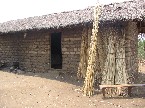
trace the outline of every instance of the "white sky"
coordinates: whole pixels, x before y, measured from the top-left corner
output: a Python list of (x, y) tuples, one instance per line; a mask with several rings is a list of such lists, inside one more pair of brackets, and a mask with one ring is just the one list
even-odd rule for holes
[[(64, 11), (68, 11), (78, 9), (83, 9), (89, 6), (92, 6), (96, 4), (98, 0), (0, 0), (0, 23), (3, 22), (10, 20), (14, 20), (19, 19), (30, 17), (43, 15), (47, 14), (60, 12)], [(100, 0), (98, 1), (102, 4), (107, 4), (115, 2), (119, 2), (126, 1), (128, 0)]]

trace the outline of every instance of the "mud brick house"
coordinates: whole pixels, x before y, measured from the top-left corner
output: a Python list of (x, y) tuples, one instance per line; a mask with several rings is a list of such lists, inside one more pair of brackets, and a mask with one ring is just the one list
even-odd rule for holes
[[(19, 62), (20, 68), (26, 71), (35, 72), (48, 72), (53, 70), (58, 71), (66, 72), (77, 73), (79, 63), (80, 59), (80, 52), (82, 40), (82, 34), (89, 38), (92, 34), (93, 12), (93, 7), (90, 7), (83, 10), (76, 10), (67, 12), (57, 13), (40, 16), (31, 17), (22, 19), (14, 20), (6, 22), (0, 24), (0, 60), (7, 63), (8, 66), (12, 66), (13, 62)], [(100, 49), (101, 50), (106, 52), (102, 55), (104, 61), (102, 61), (105, 65), (106, 69), (108, 69), (108, 72), (117, 72), (119, 77), (123, 76), (123, 73), (120, 73), (121, 70), (126, 71), (131, 74), (137, 72), (138, 67), (137, 62), (137, 44), (138, 36), (139, 32), (144, 32), (144, 26), (145, 28), (144, 19), (144, 0), (140, 0), (138, 1), (129, 1), (121, 3), (116, 3), (107, 5), (103, 5), (101, 11), (99, 27), (99, 34), (102, 46)], [(110, 69), (111, 65), (107, 65), (105, 62), (109, 54), (114, 56), (116, 64), (117, 69), (114, 68)], [(108, 50), (109, 46), (112, 49)], [(124, 68), (118, 68), (122, 66)]]

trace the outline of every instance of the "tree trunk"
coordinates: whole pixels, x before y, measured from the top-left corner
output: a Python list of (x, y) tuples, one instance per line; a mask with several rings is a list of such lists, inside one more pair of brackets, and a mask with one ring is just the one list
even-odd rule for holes
[(108, 41), (108, 46), (107, 50), (108, 50), (107, 54), (107, 58), (106, 59), (104, 68), (103, 73), (102, 80), (102, 84), (114, 84), (115, 69), (115, 41), (116, 43), (115, 38), (113, 35), (110, 35)]
[(115, 84), (127, 84), (127, 76), (128, 76), (126, 72), (125, 56), (125, 35), (123, 31), (122, 35), (124, 36), (117, 37), (118, 39), (117, 38), (116, 49), (116, 69), (115, 80)]

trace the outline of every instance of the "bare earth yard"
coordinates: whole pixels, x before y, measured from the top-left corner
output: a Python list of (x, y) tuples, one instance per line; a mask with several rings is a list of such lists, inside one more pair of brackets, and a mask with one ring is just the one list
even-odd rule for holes
[[(98, 93), (97, 93), (92, 97), (87, 97), (83, 96), (81, 92), (79, 90), (82, 86), (82, 81), (78, 82), (75, 77), (70, 76), (72, 75), (58, 76), (58, 74), (54, 72), (46, 73), (34, 73), (16, 74), (4, 71), (0, 71), (0, 108), (66, 108), (113, 108), (117, 107), (122, 108), (145, 108), (145, 87), (141, 89), (138, 89), (136, 93), (132, 97), (128, 98), (107, 98), (103, 99), (102, 94)], [(142, 84), (145, 80), (144, 73), (142, 73), (140, 78), (142, 82), (141, 82)]]

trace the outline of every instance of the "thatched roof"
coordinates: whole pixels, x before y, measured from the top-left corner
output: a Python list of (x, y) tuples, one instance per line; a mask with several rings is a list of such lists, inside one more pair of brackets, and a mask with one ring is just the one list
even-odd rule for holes
[[(93, 21), (93, 7), (90, 7), (83, 10), (77, 10), (66, 12), (49, 14), (47, 15), (31, 17), (17, 20), (7, 21), (9, 22), (0, 23), (0, 32), (3, 33), (14, 32), (19, 31), (23, 31), (35, 29), (48, 29), (52, 28), (56, 29), (66, 27), (76, 26), (81, 24), (83, 25), (94, 22)], [(100, 17), (100, 21), (106, 22), (104, 21), (126, 20), (131, 20), (135, 19), (142, 20), (144, 15), (144, 10), (145, 6), (144, 4), (144, 0), (140, 0), (136, 1), (129, 1), (120, 3), (116, 3), (102, 6), (102, 9)]]

